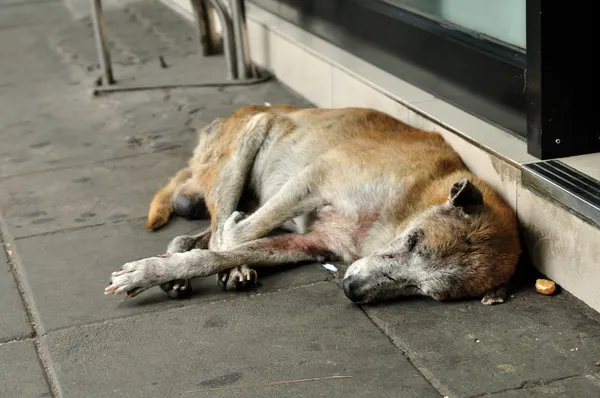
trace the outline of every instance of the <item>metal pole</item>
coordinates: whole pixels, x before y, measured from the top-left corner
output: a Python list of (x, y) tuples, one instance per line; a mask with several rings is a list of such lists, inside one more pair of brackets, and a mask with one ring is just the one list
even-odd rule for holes
[(106, 31), (104, 23), (101, 0), (92, 0), (92, 19), (96, 45), (99, 61), (103, 76), (103, 85), (111, 85), (115, 83), (113, 74), (108, 46), (108, 42), (106, 36)]
[(238, 78), (242, 79), (255, 77), (256, 72), (251, 61), (247, 34), (245, 8), (244, 0), (231, 0), (230, 4), (232, 16), (236, 50), (236, 55)]
[(201, 47), (202, 56), (210, 55), (211, 51), (211, 46), (210, 39), (207, 32), (211, 29), (210, 22), (207, 15), (208, 11), (205, 0), (191, 0), (191, 3), (195, 19), (195, 29), (197, 34), (197, 38)]
[(231, 19), (225, 7), (221, 2), (221, 0), (208, 0), (214, 8), (220, 21), (222, 27), (223, 45), (224, 54), (227, 67), (227, 79), (235, 79), (239, 78), (235, 65), (235, 42), (233, 36), (233, 28)]
[(206, 0), (191, 0), (191, 2), (196, 22), (196, 29), (200, 44), (201, 44), (201, 51), (203, 56), (206, 56), (220, 53), (218, 43), (214, 29), (214, 22), (212, 13), (213, 9), (212, 5)]

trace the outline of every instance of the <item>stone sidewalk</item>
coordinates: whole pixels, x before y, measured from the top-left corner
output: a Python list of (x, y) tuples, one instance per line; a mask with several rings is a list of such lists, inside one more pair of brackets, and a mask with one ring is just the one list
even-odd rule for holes
[[(361, 307), (348, 302), (333, 275), (318, 264), (290, 267), (283, 272), (260, 275), (261, 285), (249, 293), (220, 292), (213, 277), (193, 282), (194, 296), (188, 300), (170, 301), (157, 287), (125, 303), (102, 294), (110, 272), (129, 260), (161, 253), (172, 237), (204, 228), (207, 222), (191, 222), (178, 219), (156, 234), (143, 231), (142, 225), (152, 193), (185, 163), (195, 144), (194, 126), (228, 114), (241, 105), (266, 102), (310, 105), (274, 81), (257, 86), (126, 93), (94, 98), (90, 95), (97, 72), (90, 21), (83, 7), (67, 7), (59, 0), (0, 0), (0, 210), (1, 232), (0, 268), (5, 271), (0, 281), (0, 397), (158, 397), (163, 396), (216, 397), (480, 397), (600, 397), (600, 325), (597, 314), (565, 292), (552, 297), (536, 295), (527, 272), (506, 304), (486, 308), (477, 301), (445, 303), (414, 299)], [(106, 12), (118, 77), (164, 78), (169, 73), (194, 73), (198, 78), (219, 77), (224, 71), (222, 58), (197, 58), (193, 30), (179, 17), (154, 0), (117, 6), (111, 1)], [(160, 69), (158, 57), (162, 56), (170, 68)]]

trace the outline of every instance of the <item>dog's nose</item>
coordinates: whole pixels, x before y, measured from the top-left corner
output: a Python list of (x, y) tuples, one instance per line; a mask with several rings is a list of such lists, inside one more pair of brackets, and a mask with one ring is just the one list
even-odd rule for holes
[(360, 302), (363, 297), (359, 292), (359, 284), (354, 277), (348, 277), (343, 280), (343, 288), (344, 292), (348, 299), (354, 302)]

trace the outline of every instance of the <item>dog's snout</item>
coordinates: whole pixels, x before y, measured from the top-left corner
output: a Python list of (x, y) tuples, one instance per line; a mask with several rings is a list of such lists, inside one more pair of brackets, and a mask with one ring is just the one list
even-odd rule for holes
[(347, 298), (354, 302), (359, 302), (362, 300), (362, 296), (359, 291), (360, 290), (358, 281), (354, 277), (350, 276), (343, 279), (343, 289), (345, 294)]

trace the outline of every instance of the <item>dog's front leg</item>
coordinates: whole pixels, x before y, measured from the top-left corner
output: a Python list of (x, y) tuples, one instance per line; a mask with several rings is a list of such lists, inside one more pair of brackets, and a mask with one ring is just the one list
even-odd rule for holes
[(219, 252), (196, 249), (186, 252), (149, 258), (125, 264), (120, 271), (112, 272), (111, 283), (105, 290), (105, 294), (116, 294), (127, 293), (128, 297), (132, 297), (153, 286), (177, 279), (188, 279), (196, 277), (213, 275), (231, 268), (243, 265), (260, 265), (265, 266), (324, 259), (334, 255), (325, 245), (323, 237), (313, 234), (302, 235), (296, 234), (287, 234), (257, 240), (239, 246), (229, 251)]
[[(166, 254), (170, 254), (186, 252), (195, 249), (208, 249), (209, 241), (211, 237), (211, 231), (210, 228), (196, 235), (185, 235), (179, 236), (173, 239), (168, 246)], [(192, 292), (190, 281), (187, 278), (182, 280), (176, 280), (167, 282), (160, 285), (161, 289), (171, 298), (180, 298), (189, 297)]]
[[(188, 279), (185, 270), (190, 265), (185, 262), (191, 258), (188, 256), (183, 259), (182, 256), (191, 252), (181, 253), (167, 254), (135, 261), (124, 264), (119, 271), (116, 271), (111, 274), (110, 285), (105, 288), (105, 294), (116, 294), (127, 293), (127, 298), (133, 297), (146, 290), (154, 286)], [(196, 252), (202, 252), (202, 250), (193, 250)]]

